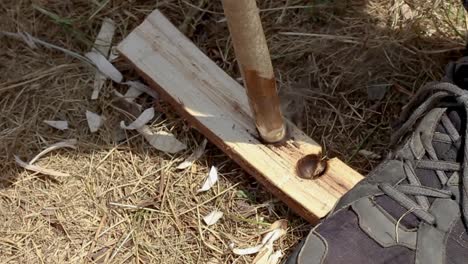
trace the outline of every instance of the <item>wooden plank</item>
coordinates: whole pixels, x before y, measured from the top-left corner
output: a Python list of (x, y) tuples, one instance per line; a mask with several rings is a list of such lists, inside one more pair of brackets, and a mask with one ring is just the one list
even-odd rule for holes
[(229, 76), (203, 53), (158, 11), (155, 11), (117, 47), (120, 52), (139, 72), (148, 83), (185, 118), (210, 140), (296, 212), (307, 220), (314, 222), (323, 217), (329, 212), (340, 197), (362, 179), (361, 175), (337, 159), (331, 159), (323, 176), (313, 180), (298, 177), (296, 165), (299, 160), (309, 154), (320, 154), (321, 147), (288, 121), (289, 139), (281, 144), (262, 144), (257, 133), (247, 97), (244, 88)]

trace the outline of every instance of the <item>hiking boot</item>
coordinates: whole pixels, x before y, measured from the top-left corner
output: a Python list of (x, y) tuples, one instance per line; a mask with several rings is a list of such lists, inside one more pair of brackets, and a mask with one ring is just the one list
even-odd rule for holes
[(327, 218), (314, 228), (295, 250), (286, 263), (291, 264), (345, 264), (384, 263), (457, 264), (468, 263), (468, 240), (466, 220), (468, 219), (468, 143), (466, 139), (467, 130), (468, 94), (465, 86), (468, 61), (466, 58), (449, 65), (447, 75), (441, 82), (431, 83), (420, 89), (411, 102), (404, 108), (401, 121), (392, 139), (393, 143), (398, 146), (388, 157), (361, 182), (341, 198)]

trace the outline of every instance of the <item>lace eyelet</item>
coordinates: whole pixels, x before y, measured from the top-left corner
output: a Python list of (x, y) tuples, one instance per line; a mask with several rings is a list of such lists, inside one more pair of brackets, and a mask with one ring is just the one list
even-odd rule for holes
[(456, 200), (456, 195), (452, 194), (450, 198), (452, 199), (450, 200)]

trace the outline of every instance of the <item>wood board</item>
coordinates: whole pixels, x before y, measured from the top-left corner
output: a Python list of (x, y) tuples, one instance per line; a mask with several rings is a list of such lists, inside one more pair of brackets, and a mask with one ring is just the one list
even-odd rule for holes
[(238, 164), (296, 212), (310, 222), (315, 222), (326, 215), (333, 207), (339, 198), (364, 177), (338, 159), (330, 159), (324, 175), (314, 180), (300, 178), (297, 174), (296, 164), (303, 156), (321, 153), (321, 147), (314, 141), (288, 121), (289, 139), (281, 144), (263, 144), (259, 139), (244, 88), (213, 62), (160, 13), (157, 9), (149, 15), (146, 20), (125, 38), (118, 47), (119, 52), (133, 65), (152, 88), (159, 92), (163, 99), (170, 103), (174, 109)]

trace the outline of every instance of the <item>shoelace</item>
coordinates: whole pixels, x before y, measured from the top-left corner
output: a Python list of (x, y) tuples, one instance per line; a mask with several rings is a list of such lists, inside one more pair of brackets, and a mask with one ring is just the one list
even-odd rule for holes
[[(409, 184), (401, 184), (394, 186), (387, 183), (380, 184), (379, 187), (383, 193), (387, 195), (422, 220), (429, 224), (436, 224), (435, 218), (428, 210), (430, 206), (428, 197), (441, 198), (453, 198), (454, 194), (450, 190), (439, 189), (423, 186), (416, 175), (415, 168), (435, 170), (443, 188), (446, 184), (449, 178), (445, 172), (461, 173), (461, 197), (462, 211), (464, 219), (468, 221), (468, 141), (464, 139), (463, 146), (461, 146), (461, 139), (460, 135), (453, 124), (445, 113), (441, 117), (441, 122), (448, 134), (440, 133), (434, 134), (434, 137), (439, 137), (454, 144), (459, 147), (463, 147), (463, 159), (462, 164), (448, 161), (440, 161), (431, 142), (421, 142), (430, 160), (404, 160), (403, 165), (404, 171)], [(414, 98), (403, 111), (402, 116), (406, 120), (394, 134), (392, 138), (392, 142), (396, 143), (423, 115), (432, 109), (439, 106), (442, 102), (455, 98), (457, 103), (465, 109), (468, 123), (468, 91), (464, 90), (453, 84), (446, 82), (428, 84), (417, 93)], [(468, 140), (468, 129), (465, 129), (464, 136)], [(416, 131), (411, 136), (413, 141), (416, 136)], [(414, 196), (416, 201), (410, 198), (409, 195)]]

